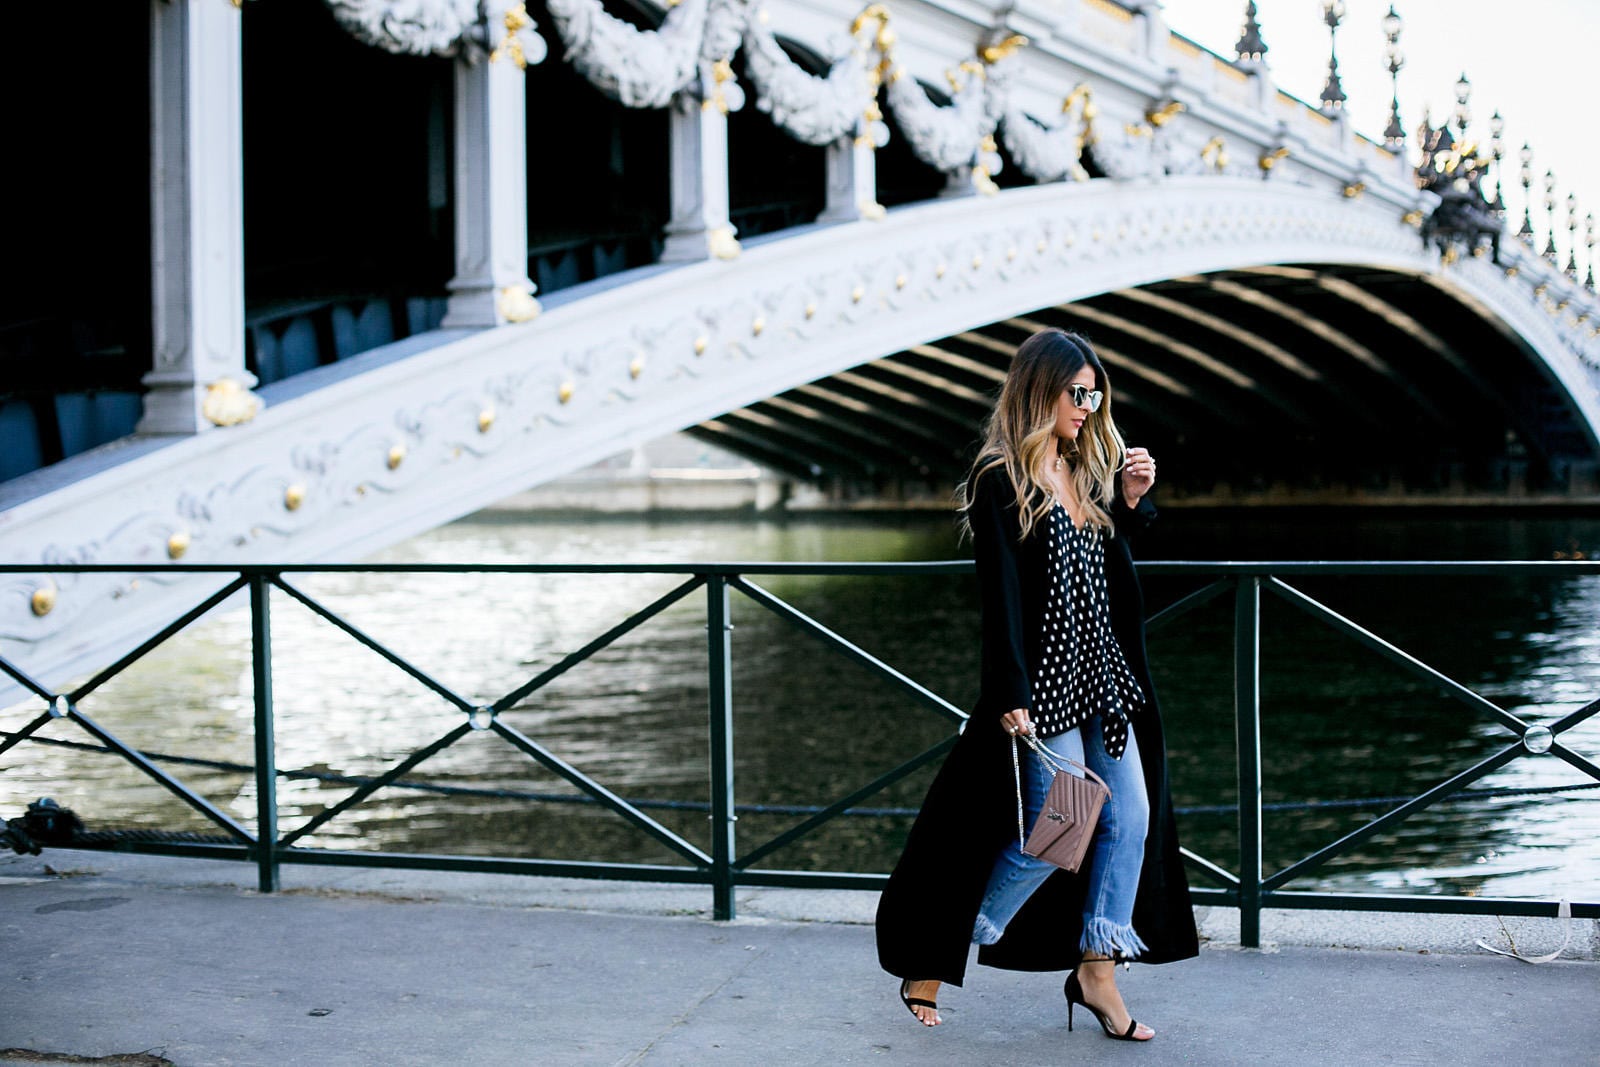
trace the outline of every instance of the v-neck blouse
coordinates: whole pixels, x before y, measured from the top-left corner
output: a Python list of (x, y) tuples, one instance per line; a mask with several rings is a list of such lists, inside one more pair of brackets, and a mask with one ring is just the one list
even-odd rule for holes
[(1079, 725), (1099, 714), (1105, 749), (1114, 759), (1120, 759), (1126, 749), (1130, 715), (1146, 701), (1111, 628), (1105, 569), (1105, 548), (1101, 529), (1095, 525), (1075, 526), (1066, 510), (1058, 504), (1049, 511), (1044, 531), (1046, 588), (1042, 612), (1038, 662), (1033, 673), (1030, 716), (1039, 735), (1048, 738)]

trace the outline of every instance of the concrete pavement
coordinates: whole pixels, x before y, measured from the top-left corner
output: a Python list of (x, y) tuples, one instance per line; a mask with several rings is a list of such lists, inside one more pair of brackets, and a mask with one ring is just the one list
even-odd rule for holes
[[(244, 865), (51, 849), (41, 857), (0, 857), (0, 1050), (0, 1063), (90, 1062), (89, 1057), (145, 1055), (111, 1062), (194, 1065), (661, 1065), (1174, 1063), (1193, 1064), (1600, 1064), (1600, 975), (1594, 921), (1574, 922), (1573, 959), (1534, 967), (1471, 948), (1471, 936), (1500, 937), (1497, 920), (1345, 915), (1318, 929), (1304, 914), (1267, 913), (1264, 930), (1277, 944), (1249, 951), (1228, 942), (1230, 913), (1201, 914), (1208, 944), (1197, 960), (1124, 972), (1119, 978), (1134, 1013), (1159, 1031), (1149, 1046), (1110, 1042), (1082, 1012), (1068, 1034), (1059, 977), (971, 968), (966, 989), (946, 989), (941, 998), (946, 1025), (929, 1031), (915, 1024), (874, 960), (870, 894), (766, 891), (743, 894), (735, 923), (707, 921), (708, 890), (545, 879), (285, 867), (285, 892), (257, 895)], [(1526, 952), (1546, 952), (1561, 940), (1556, 921), (1506, 920)]]

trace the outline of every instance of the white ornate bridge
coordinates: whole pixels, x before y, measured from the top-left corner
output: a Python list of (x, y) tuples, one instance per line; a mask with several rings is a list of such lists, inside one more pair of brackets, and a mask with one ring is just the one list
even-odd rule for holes
[[(680, 0), (661, 10), (578, 0), (519, 5), (458, 0), (326, 0), (344, 33), (435, 74), (448, 56), (453, 119), (432, 115), (429, 203), (450, 208), (455, 266), (441, 322), (415, 311), (411, 334), (289, 375), (268, 365), (288, 353), (300, 319), (278, 332), (257, 326), (246, 298), (246, 116), (271, 112), (240, 74), (252, 23), (288, 1), (175, 0), (150, 4), (152, 356), (137, 433), (0, 483), (0, 560), (13, 563), (349, 560), (646, 440), (685, 428), (795, 475), (853, 490), (895, 480), (953, 481), (1012, 347), (1041, 322), (1087, 331), (1115, 373), (1120, 418), (1142, 442), (1172, 446), (1172, 492), (1201, 496), (1284, 482), (1307, 464), (1338, 500), (1388, 485), (1447, 493), (1593, 495), (1600, 444), (1600, 308), (1592, 291), (1523, 241), (1448, 224), (1402, 154), (1358, 136), (1344, 119), (1277, 92), (1263, 63), (1219, 57), (1166, 30), (1159, 4), (1094, 0), (895, 0), (890, 5)], [(665, 112), (664, 168), (641, 179), (671, 193), (655, 263), (592, 268), (593, 279), (534, 294), (529, 210), (559, 217), (563, 200), (604, 175), (573, 171), (558, 137), (540, 132), (546, 108), (610, 127), (613, 161), (629, 152), (630, 112)], [(0, 575), (0, 652), (53, 682), (108, 660), (215, 586), (192, 578)], [(735, 227), (739, 131), (759, 120), (809, 149), (816, 211), (751, 239)], [(1477, 158), (1463, 145), (1439, 157), (1479, 193)], [(566, 94), (541, 98), (532, 79), (548, 76)], [(578, 74), (612, 102), (577, 96)]]

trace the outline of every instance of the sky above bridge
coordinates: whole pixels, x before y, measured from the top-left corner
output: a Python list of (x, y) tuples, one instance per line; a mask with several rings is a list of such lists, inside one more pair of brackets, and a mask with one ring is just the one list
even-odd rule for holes
[[(1591, 113), (1600, 33), (1600, 2), (1586, 0), (1394, 0), (1404, 24), (1399, 44), (1406, 60), (1398, 78), (1401, 117), (1411, 145), (1425, 105), (1436, 123), (1453, 112), (1455, 82), (1464, 71), (1472, 84), (1470, 133), (1481, 137), (1487, 151), (1489, 117), (1497, 108), (1506, 121), (1506, 202), (1514, 226), (1520, 222), (1523, 205), (1516, 154), (1527, 141), (1534, 151), (1533, 221), (1542, 247), (1544, 239), (1543, 181), (1546, 169), (1553, 169), (1557, 179), (1557, 238), (1563, 265), (1566, 260), (1566, 195), (1576, 191), (1580, 214), (1600, 213), (1600, 139), (1593, 137)], [(1347, 13), (1338, 30), (1339, 70), (1356, 130), (1377, 140), (1388, 122), (1391, 93), (1381, 22), (1390, 0), (1346, 0)], [(1320, 0), (1256, 0), (1269, 63), (1276, 86), (1315, 105), (1326, 80), (1329, 38)], [(1225, 56), (1232, 57), (1240, 32), (1245, 0), (1165, 0), (1165, 16), (1170, 28)], [(1580, 267), (1587, 265), (1580, 246)]]

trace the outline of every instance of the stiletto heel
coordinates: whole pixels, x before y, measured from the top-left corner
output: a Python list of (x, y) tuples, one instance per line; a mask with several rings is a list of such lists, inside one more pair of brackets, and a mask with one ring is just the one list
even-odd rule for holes
[[(1130, 1022), (1126, 1030), (1120, 1033), (1115, 1031), (1102, 1011), (1086, 1000), (1076, 969), (1067, 976), (1063, 991), (1068, 1004), (1068, 1013), (1069, 1033), (1072, 1029), (1072, 1012), (1075, 1004), (1081, 1004), (1097, 1019), (1106, 1035), (1111, 1039), (1130, 1041), (1149, 1041), (1150, 1037), (1143, 1038), (1135, 1036), (1140, 1024), (1130, 1016)], [(1112, 960), (1086, 959), (1081, 963), (1108, 962), (1116, 962)]]

